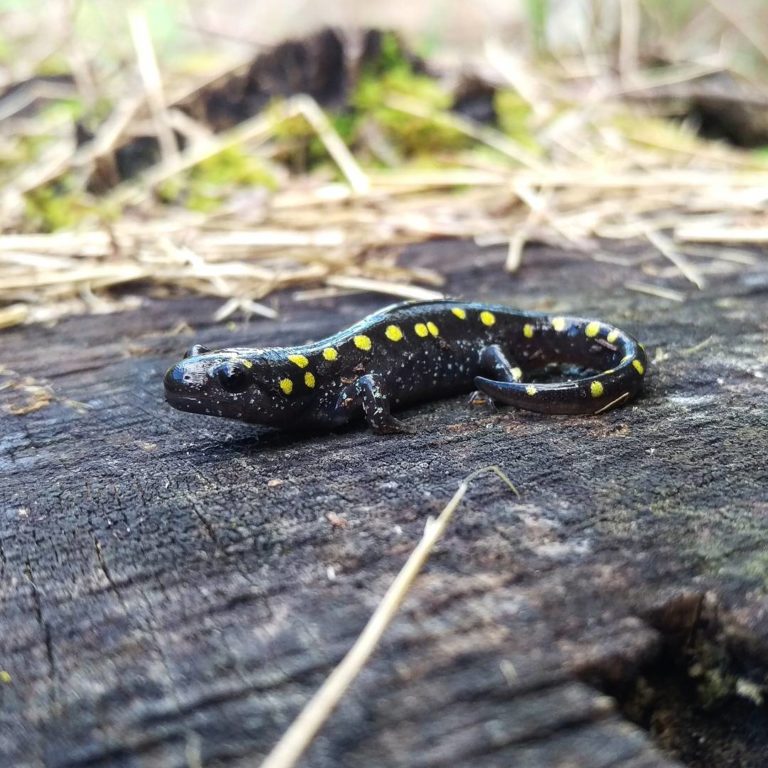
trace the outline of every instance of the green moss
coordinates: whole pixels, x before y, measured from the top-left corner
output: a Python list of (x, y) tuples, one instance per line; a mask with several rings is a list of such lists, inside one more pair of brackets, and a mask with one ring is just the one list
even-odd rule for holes
[(13, 173), (18, 173), (20, 167), (33, 162), (38, 159), (41, 153), (46, 147), (50, 145), (50, 138), (40, 135), (27, 135), (17, 137), (12, 146), (7, 149), (0, 157), (0, 166)]
[(259, 159), (249, 154), (241, 147), (230, 147), (202, 161), (191, 168), (187, 173), (171, 178), (158, 187), (157, 195), (163, 202), (180, 204), (189, 209), (204, 212), (211, 212), (219, 208), (230, 196), (234, 188), (257, 187), (276, 188), (277, 181)]
[(494, 110), (496, 114), (500, 130), (525, 149), (532, 153), (541, 153), (541, 148), (532, 130), (532, 111), (530, 105), (517, 92), (509, 90), (499, 90), (494, 95)]
[(293, 173), (305, 173), (309, 168), (326, 159), (327, 155), (318, 139), (314, 130), (302, 115), (297, 115), (284, 119), (284, 107), (282, 99), (275, 99), (267, 109), (274, 114), (274, 122), (275, 127), (273, 135), (276, 152), (275, 159), (289, 167)]
[[(375, 121), (384, 136), (401, 155), (408, 157), (457, 150), (470, 145), (470, 139), (451, 126), (440, 122), (440, 115), (447, 112), (451, 104), (451, 97), (437, 82), (426, 76), (414, 73), (409, 69), (397, 66), (377, 77), (363, 75), (350, 101), (359, 116)], [(413, 102), (426, 116), (414, 115), (395, 107), (399, 100)]]
[(69, 99), (58, 99), (46, 105), (40, 112), (42, 119), (53, 123), (67, 119), (74, 121), (78, 120), (85, 114), (85, 108), (81, 100), (76, 98)]
[(452, 97), (438, 85), (436, 81), (424, 75), (416, 74), (407, 69), (396, 68), (379, 77), (363, 76), (351, 100), (354, 107), (359, 111), (367, 113), (375, 113), (386, 99), (397, 96), (406, 97), (420, 103), (427, 109), (442, 110), (449, 109)]
[(275, 188), (276, 184), (274, 177), (265, 168), (261, 160), (251, 155), (242, 147), (230, 147), (202, 161), (191, 169), (191, 178), (214, 184), (230, 184), (246, 186), (266, 186), (270, 188)]
[(94, 199), (82, 190), (72, 176), (66, 175), (46, 185), (29, 192), (24, 196), (27, 228), (33, 231), (51, 232), (56, 230), (75, 227), (86, 219), (96, 219), (102, 222), (118, 221), (122, 211), (118, 204), (108, 199)]
[(285, 118), (285, 108), (283, 99), (274, 99), (266, 111), (267, 114), (271, 113), (275, 118), (270, 120), (274, 123), (274, 128), (273, 137), (280, 142), (293, 142), (295, 141), (304, 142), (308, 141), (315, 132), (306, 120), (302, 114), (295, 115)]
[(359, 123), (359, 116), (355, 114), (352, 110), (346, 110), (339, 113), (333, 114), (330, 119), (333, 126), (343, 141), (348, 144), (354, 140)]
[(62, 54), (54, 53), (38, 62), (35, 68), (35, 76), (40, 77), (66, 75), (71, 75), (71, 67), (69, 62)]
[(28, 224), (36, 230), (48, 232), (64, 228), (70, 228), (74, 226), (93, 210), (92, 205), (85, 202), (75, 188), (72, 177), (64, 176), (54, 182), (31, 191), (25, 195), (26, 215)]
[(393, 71), (412, 71), (412, 66), (405, 49), (396, 33), (389, 31), (384, 31), (381, 36), (380, 50), (378, 58), (367, 62), (363, 77), (377, 77)]

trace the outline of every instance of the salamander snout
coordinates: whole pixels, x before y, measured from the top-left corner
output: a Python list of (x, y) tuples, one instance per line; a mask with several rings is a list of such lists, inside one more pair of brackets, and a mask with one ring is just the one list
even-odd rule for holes
[(164, 379), (164, 387), (166, 400), (175, 407), (184, 408), (185, 401), (200, 395), (202, 381), (190, 367), (184, 359), (167, 370)]
[(209, 373), (209, 366), (204, 363), (202, 358), (186, 358), (173, 365), (166, 373), (164, 379), (165, 396), (167, 401), (175, 407), (187, 410), (193, 410), (193, 405), (207, 395), (210, 388)]
[(183, 363), (179, 363), (169, 368), (164, 377), (164, 385), (166, 393), (177, 393), (183, 389), (185, 375)]

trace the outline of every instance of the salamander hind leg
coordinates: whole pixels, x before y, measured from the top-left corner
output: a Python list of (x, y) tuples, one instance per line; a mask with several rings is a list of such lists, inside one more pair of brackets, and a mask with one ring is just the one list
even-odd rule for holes
[(508, 382), (519, 382), (522, 378), (522, 372), (520, 368), (517, 364), (510, 360), (498, 344), (493, 344), (484, 348), (480, 355), (480, 369), (487, 377), (496, 380)]
[[(510, 360), (498, 344), (486, 346), (480, 353), (480, 369), (484, 375), (496, 381), (507, 382), (519, 382), (522, 377), (522, 371), (514, 362)], [(494, 399), (490, 397), (488, 393), (478, 389), (471, 393), (469, 400), (470, 407), (482, 407), (491, 411), (495, 411)]]
[(349, 420), (361, 408), (366, 420), (374, 431), (379, 434), (412, 433), (412, 429), (390, 414), (390, 401), (383, 378), (375, 374), (366, 374), (344, 387), (339, 395), (336, 406), (336, 414), (344, 421)]

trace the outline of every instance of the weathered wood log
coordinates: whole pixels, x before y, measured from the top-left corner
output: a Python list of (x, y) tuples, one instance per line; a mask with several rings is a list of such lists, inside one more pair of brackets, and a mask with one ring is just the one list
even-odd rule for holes
[[(618, 268), (540, 247), (517, 276), (503, 276), (501, 250), (434, 242), (413, 250), (412, 259), (445, 270), (452, 295), (606, 318), (640, 337), (654, 360), (644, 395), (634, 404), (594, 418), (548, 417), (506, 409), (471, 411), (461, 398), (423, 405), (403, 415), (418, 433), (383, 438), (359, 426), (331, 435), (285, 434), (173, 411), (163, 404), (161, 373), (193, 341), (216, 345), (300, 343), (344, 326), (383, 303), (374, 295), (307, 305), (279, 296), (280, 322), (256, 320), (231, 330), (211, 324), (211, 300), (148, 301), (144, 311), (109, 317), (83, 317), (6, 332), (1, 339), (5, 407), (22, 407), (31, 391), (12, 386), (21, 374), (50, 382), (56, 399), (33, 413), (0, 415), (0, 764), (18, 766), (250, 766), (264, 756), (355, 638), (424, 528), (469, 471), (493, 463), (504, 467), (523, 494), (519, 502), (495, 479), (478, 480), (377, 653), (304, 758), (311, 766), (671, 766), (677, 756), (692, 765), (761, 765), (768, 743), (766, 710), (758, 705), (768, 665), (768, 518), (767, 265), (738, 266), (681, 305), (624, 290), (623, 281), (637, 278), (639, 266)], [(660, 749), (630, 717), (659, 736)], [(171, 332), (184, 320), (195, 332)]]

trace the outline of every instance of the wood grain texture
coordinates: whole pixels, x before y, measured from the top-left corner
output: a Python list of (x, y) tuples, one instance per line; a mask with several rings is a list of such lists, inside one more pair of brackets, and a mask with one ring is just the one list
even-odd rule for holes
[[(162, 373), (191, 341), (214, 345), (299, 343), (333, 332), (386, 302), (373, 295), (307, 305), (279, 297), (280, 321), (255, 320), (231, 330), (210, 323), (214, 302), (196, 299), (149, 301), (142, 312), (65, 320), (54, 328), (28, 327), (1, 336), (0, 365), (51, 384), (57, 401), (28, 416), (0, 414), (0, 669), (8, 673), (0, 684), (0, 764), (18, 766), (251, 766), (265, 754), (352, 642), (419, 537), (427, 516), (436, 514), (468, 472), (492, 462), (505, 468), (522, 493), (520, 502), (491, 477), (476, 483), (384, 643), (308, 753), (307, 766), (621, 766), (628, 768), (675, 765), (595, 687), (620, 686), (656, 661), (670, 632), (692, 632), (702, 595), (716, 608), (718, 639), (752, 682), (764, 685), (768, 653), (768, 519), (767, 266), (739, 267), (682, 305), (627, 292), (621, 283), (639, 277), (639, 268), (622, 269), (543, 248), (534, 249), (519, 276), (502, 275), (502, 251), (448, 241), (414, 248), (411, 260), (444, 270), (454, 296), (605, 318), (643, 339), (652, 360), (645, 393), (636, 403), (596, 418), (542, 416), (509, 409), (470, 411), (462, 398), (423, 405), (404, 414), (416, 435), (377, 437), (361, 426), (330, 435), (284, 434), (172, 411), (162, 403)], [(10, 387), (0, 392), (3, 405), (18, 404), (24, 393)], [(169, 334), (183, 320), (195, 333)]]

